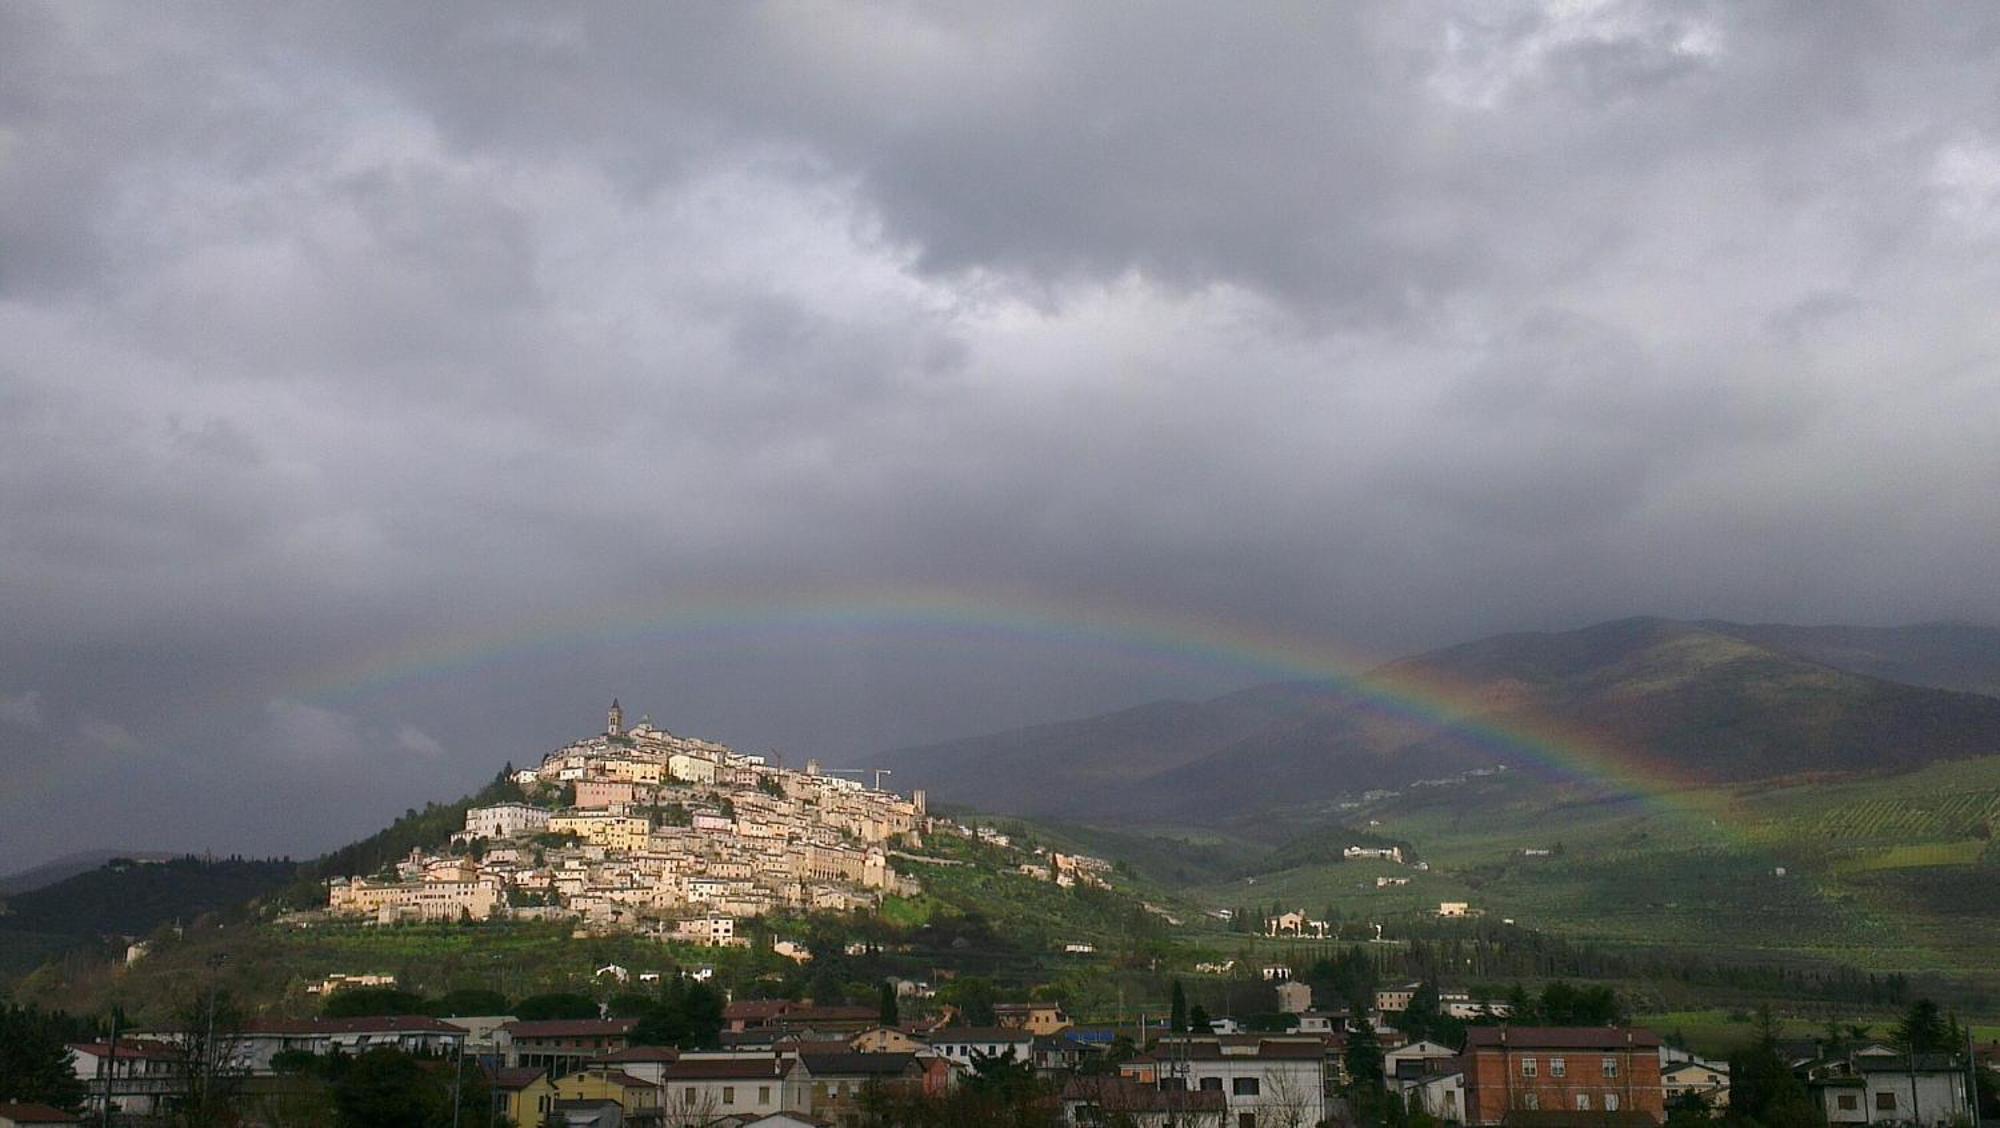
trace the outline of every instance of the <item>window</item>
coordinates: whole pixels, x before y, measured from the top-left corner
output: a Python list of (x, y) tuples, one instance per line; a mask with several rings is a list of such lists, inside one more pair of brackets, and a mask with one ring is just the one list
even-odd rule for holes
[(1601, 1064), (1602, 1076), (1609, 1080), (1618, 1077), (1618, 1058), (1610, 1056), (1603, 1058)]
[(1260, 1092), (1260, 1083), (1258, 1078), (1252, 1077), (1232, 1078), (1232, 1093), (1236, 1096), (1258, 1096)]
[(684, 1089), (683, 1103), (690, 1106), (694, 1104), (696, 1100), (696, 1090), (693, 1086), (689, 1086)]
[(1550, 1060), (1550, 1076), (1556, 1078), (1561, 1078), (1566, 1076), (1566, 1059), (1561, 1057), (1555, 1057)]
[(1533, 1111), (1539, 1109), (1539, 1095), (1533, 1091), (1522, 1094), (1522, 1107), (1527, 1110)]
[(1536, 1077), (1538, 1073), (1537, 1059), (1530, 1057), (1523, 1057), (1520, 1063), (1521, 1077)]
[(1578, 1093), (1575, 1097), (1575, 1106), (1578, 1111), (1589, 1111), (1592, 1106), (1591, 1097), (1586, 1093)]
[(1858, 1110), (1859, 1104), (1858, 1098), (1853, 1094), (1838, 1094), (1837, 1103), (1839, 1110), (1852, 1111)]
[(1199, 1080), (1199, 1088), (1204, 1091), (1220, 1092), (1222, 1089), (1222, 1078), (1218, 1077), (1204, 1077)]
[(1897, 1108), (1895, 1094), (1889, 1091), (1884, 1091), (1876, 1094), (1875, 1106), (1878, 1111), (1893, 1111)]
[(1617, 1111), (1620, 1106), (1620, 1099), (1618, 1094), (1613, 1092), (1607, 1092), (1604, 1096), (1604, 1109), (1607, 1111)]
[(770, 1103), (770, 1085), (759, 1086), (757, 1101), (761, 1105)]
[(735, 1090), (734, 1086), (724, 1086), (722, 1089), (722, 1104), (727, 1105), (733, 1105), (735, 1101)]
[(1237, 1123), (1239, 1128), (1256, 1128), (1256, 1117), (1254, 1112), (1243, 1112), (1238, 1115)]

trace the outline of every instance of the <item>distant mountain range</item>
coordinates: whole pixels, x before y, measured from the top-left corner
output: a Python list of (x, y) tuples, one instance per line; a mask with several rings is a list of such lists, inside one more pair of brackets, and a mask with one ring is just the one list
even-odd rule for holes
[(1551, 722), (1603, 745), (1639, 753), (1678, 775), (1722, 781), (1753, 780), (1803, 772), (1903, 771), (1932, 762), (2000, 752), (2000, 630), (1951, 623), (1889, 628), (1805, 627), (1635, 618), (1569, 631), (1501, 635), (1405, 659), (1378, 671), (1385, 681), (1444, 682), (1483, 705), (1466, 727), (1441, 727), (1326, 682), (1273, 683), (1202, 702), (1164, 701), (1094, 717), (892, 752), (882, 761), (905, 787), (925, 787), (936, 801), (969, 803), (983, 810), (1100, 822), (1220, 824), (1489, 765), (1510, 755), (1476, 731), (1485, 723)]

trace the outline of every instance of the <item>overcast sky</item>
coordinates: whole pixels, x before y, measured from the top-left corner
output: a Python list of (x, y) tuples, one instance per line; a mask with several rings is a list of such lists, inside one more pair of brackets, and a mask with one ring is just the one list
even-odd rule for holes
[(1270, 672), (1063, 638), (852, 620), (629, 631), (715, 605), (797, 607), (923, 591), (974, 608), (1178, 615), (1384, 657), (1506, 629), (1560, 628), (1632, 613), (1868, 624), (2000, 615), (2000, 9), (1989, 5), (1609, 3), (751, 5), (97, 4), (0, 4), (0, 868), (95, 845), (310, 854), (594, 729), (611, 694), (676, 731), (862, 763), (871, 750), (1247, 684)]

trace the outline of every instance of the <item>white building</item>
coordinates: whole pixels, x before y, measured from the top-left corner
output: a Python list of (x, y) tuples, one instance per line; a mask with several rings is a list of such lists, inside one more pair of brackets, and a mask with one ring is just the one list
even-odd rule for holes
[(1858, 1054), (1851, 1058), (1851, 1076), (1821, 1079), (1813, 1084), (1830, 1125), (1884, 1124), (1911, 1124), (1932, 1128), (1970, 1119), (1965, 1070), (1957, 1058), (1939, 1053), (1915, 1056)]
[(928, 1041), (932, 1053), (956, 1064), (969, 1067), (977, 1057), (1001, 1057), (1011, 1052), (1017, 1061), (1031, 1060), (1034, 1034), (1023, 1028), (981, 1027), (946, 1027), (933, 1032)]
[[(1325, 1116), (1325, 1048), (1320, 1039), (1277, 1039), (1253, 1035), (1163, 1038), (1155, 1045), (1151, 1060), (1137, 1066), (1156, 1070), (1160, 1086), (1222, 1093), (1226, 1103), (1228, 1124), (1303, 1128), (1320, 1123)], [(1120, 1069), (1129, 1074), (1135, 1070), (1130, 1064)]]
[(504, 803), (491, 806), (470, 808), (466, 811), (464, 833), (465, 838), (507, 838), (544, 831), (549, 824), (550, 812), (543, 808), (521, 803)]

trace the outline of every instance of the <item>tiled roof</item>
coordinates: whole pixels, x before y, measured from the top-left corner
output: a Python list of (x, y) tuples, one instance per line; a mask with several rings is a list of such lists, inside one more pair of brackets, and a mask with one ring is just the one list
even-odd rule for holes
[(895, 1076), (909, 1071), (916, 1058), (911, 1053), (870, 1053), (846, 1052), (822, 1054), (802, 1054), (800, 1059), (812, 1074), (820, 1077), (837, 1074), (849, 1074), (879, 1076)]
[(985, 1042), (1032, 1043), (1033, 1035), (1024, 1029), (999, 1027), (946, 1027), (931, 1032), (927, 1039), (932, 1043), (978, 1043)]
[(752, 1058), (695, 1058), (685, 1057), (668, 1066), (664, 1074), (665, 1081), (778, 1078), (783, 1076), (791, 1063), (777, 1058), (760, 1056)]
[(1106, 1112), (1123, 1113), (1184, 1112), (1216, 1112), (1226, 1108), (1226, 1097), (1218, 1090), (1164, 1090), (1129, 1079), (1106, 1077), (1073, 1078), (1063, 1087), (1063, 1101), (1086, 1103)]
[(1544, 1027), (1499, 1026), (1495, 1027), (1471, 1027), (1467, 1029), (1467, 1049), (1560, 1049), (1593, 1050), (1628, 1048), (1656, 1048), (1661, 1045), (1661, 1038), (1651, 1031), (1639, 1028), (1597, 1027)]
[(499, 1029), (507, 1032), (516, 1039), (535, 1038), (605, 1036), (629, 1035), (638, 1023), (638, 1019), (619, 1019), (573, 1020), (544, 1020), (516, 1021), (504, 1024)]
[(55, 1108), (41, 1104), (0, 1102), (0, 1115), (24, 1125), (71, 1124), (79, 1123), (78, 1118)]
[(507, 1091), (514, 1091), (526, 1088), (545, 1075), (546, 1070), (528, 1067), (504, 1068), (493, 1071), (491, 1083), (495, 1088)]
[(676, 1048), (667, 1046), (633, 1046), (603, 1055), (594, 1060), (603, 1063), (655, 1062), (673, 1062), (681, 1056), (681, 1051)]
[(431, 1033), (462, 1036), (468, 1033), (465, 1029), (430, 1016), (416, 1015), (391, 1015), (345, 1018), (279, 1019), (256, 1019), (245, 1025), (245, 1034), (289, 1035), (401, 1033)]
[[(121, 1040), (116, 1044), (115, 1055), (117, 1059), (178, 1059), (182, 1054), (175, 1046), (161, 1042), (138, 1040), (129, 1041)], [(104, 1042), (69, 1043), (67, 1048), (101, 1058), (112, 1055), (112, 1045)]]

